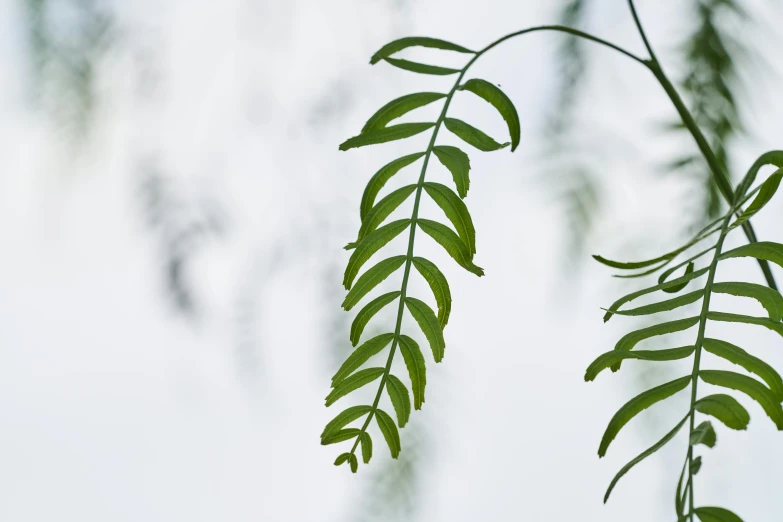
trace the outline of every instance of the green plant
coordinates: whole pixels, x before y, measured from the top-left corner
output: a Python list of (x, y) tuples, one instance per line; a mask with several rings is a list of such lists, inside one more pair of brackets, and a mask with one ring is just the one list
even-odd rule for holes
[[(406, 385), (390, 372), (395, 354), (399, 347), (410, 376), (414, 409), (422, 408), (426, 378), (424, 357), (416, 341), (401, 332), (406, 307), (423, 332), (438, 363), (446, 352), (443, 330), (448, 321), (452, 297), (445, 276), (431, 261), (413, 255), (417, 227), (438, 242), (460, 266), (481, 277), (483, 270), (474, 264), (475, 231), (464, 200), (468, 192), (470, 163), (467, 154), (457, 147), (435, 145), (441, 125), (467, 143), (482, 151), (498, 151), (510, 145), (513, 152), (520, 142), (520, 122), (513, 104), (494, 84), (477, 78), (462, 82), (470, 67), (485, 53), (512, 37), (539, 31), (557, 31), (611, 48), (649, 69), (664, 89), (708, 164), (716, 188), (729, 205), (729, 210), (683, 247), (646, 263), (620, 263), (597, 257), (603, 263), (623, 269), (649, 269), (632, 277), (660, 271), (699, 242), (718, 234), (716, 244), (664, 272), (658, 286), (623, 298), (612, 306), (606, 315), (639, 315), (671, 310), (702, 299), (702, 313), (697, 317), (646, 328), (622, 338), (617, 349), (600, 357), (588, 370), (588, 381), (603, 368), (619, 369), (622, 359), (671, 360), (695, 356), (692, 374), (642, 394), (624, 406), (610, 424), (598, 453), (602, 456), (619, 429), (640, 410), (692, 385), (691, 408), (677, 427), (620, 472), (609, 490), (631, 467), (673, 438), (686, 421), (690, 421), (690, 440), (687, 457), (688, 480), (677, 488), (677, 513), (680, 520), (697, 516), (704, 522), (740, 520), (722, 508), (694, 508), (693, 478), (702, 461), (692, 453), (695, 444), (714, 444), (714, 431), (708, 422), (694, 427), (696, 412), (711, 414), (736, 430), (747, 424), (745, 410), (727, 394), (697, 399), (697, 378), (745, 392), (760, 402), (779, 428), (783, 430), (783, 413), (780, 409), (783, 385), (771, 367), (730, 344), (704, 337), (707, 320), (737, 321), (763, 325), (782, 333), (781, 314), (783, 302), (768, 264), (769, 260), (783, 266), (783, 245), (758, 242), (749, 220), (772, 196), (780, 183), (780, 170), (759, 187), (748, 192), (762, 166), (770, 163), (783, 168), (783, 153), (773, 152), (761, 157), (734, 191), (725, 169), (659, 63), (643, 29), (633, 2), (629, 0), (630, 11), (650, 56), (645, 59), (600, 38), (572, 28), (556, 25), (532, 27), (504, 36), (479, 51), (434, 38), (408, 37), (386, 44), (371, 59), (371, 65), (383, 61), (398, 68), (422, 74), (457, 76), (449, 93), (424, 92), (407, 95), (386, 104), (369, 119), (361, 133), (339, 145), (342, 150), (399, 140), (432, 130), (427, 150), (402, 157), (381, 168), (367, 184), (360, 209), (362, 223), (357, 240), (345, 247), (352, 251), (343, 282), (348, 294), (342, 306), (349, 311), (386, 278), (404, 268), (400, 290), (377, 296), (358, 313), (351, 327), (351, 343), (356, 346), (367, 323), (384, 307), (398, 301), (395, 330), (365, 341), (346, 360), (332, 379), (332, 389), (326, 399), (327, 407), (357, 389), (381, 379), (372, 405), (349, 406), (328, 423), (321, 436), (322, 445), (353, 441), (350, 450), (339, 455), (335, 465), (347, 463), (354, 473), (359, 468), (356, 452), (361, 444), (362, 460), (368, 464), (372, 454), (372, 440), (367, 430), (374, 417), (394, 459), (401, 453), (399, 429), (406, 424), (411, 412), (411, 399)], [(457, 91), (474, 93), (495, 107), (508, 125), (511, 142), (501, 144), (471, 125), (448, 115), (449, 106)], [(755, 257), (760, 265), (768, 287), (746, 283), (715, 283), (718, 260), (740, 256)], [(710, 295), (716, 291), (756, 298), (770, 308), (770, 319), (732, 315), (709, 310)], [(460, 70), (393, 58), (394, 53), (412, 47), (426, 47), (473, 55)], [(630, 351), (643, 338), (682, 330), (699, 325), (699, 333), (694, 346), (652, 352)], [(704, 288), (674, 299), (628, 311), (618, 309), (624, 302), (656, 290), (677, 292), (702, 275), (708, 275)], [(729, 359), (762, 376), (772, 389), (740, 374), (700, 369), (702, 349)], [(397, 189), (376, 203), (377, 194), (397, 172), (423, 158), (418, 183)], [(382, 260), (359, 277), (360, 269), (373, 255), (405, 230), (409, 230), (407, 253)], [(437, 302), (438, 315), (424, 302), (408, 295), (408, 284), (412, 266), (427, 280)], [(442, 100), (444, 105), (436, 122), (389, 124), (395, 119), (421, 107)], [(458, 193), (443, 185), (425, 181), (429, 161), (433, 154), (451, 172)], [(454, 228), (419, 217), (420, 200), (424, 192), (440, 207)], [(741, 227), (750, 243), (746, 246), (723, 253), (722, 247), (727, 234)], [(383, 224), (388, 216), (413, 195), (412, 217)], [(390, 346), (385, 366), (361, 369), (364, 363)], [(398, 422), (378, 406), (386, 388)], [(708, 267), (695, 270), (695, 262), (714, 249), (713, 260)], [(669, 282), (667, 278), (686, 264), (685, 275)], [(759, 194), (746, 210), (741, 207), (755, 194)], [(363, 418), (361, 427), (345, 427)]]

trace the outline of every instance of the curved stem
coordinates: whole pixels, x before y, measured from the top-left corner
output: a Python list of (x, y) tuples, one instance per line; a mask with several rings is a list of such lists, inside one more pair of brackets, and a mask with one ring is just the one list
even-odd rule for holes
[[(628, 4), (642, 40), (650, 55), (650, 59), (642, 61), (655, 76), (674, 105), (684, 124), (694, 138), (700, 151), (708, 164), (714, 180), (724, 198), (731, 206), (734, 202), (734, 192), (728, 174), (710, 146), (704, 135), (674, 86), (664, 72), (648, 39), (636, 10), (633, 0), (628, 0)], [(774, 289), (778, 288), (768, 262), (764, 260), (757, 260), (760, 266), (768, 286)], [(758, 241), (756, 234), (749, 220), (741, 226), (749, 242), (754, 243)]]

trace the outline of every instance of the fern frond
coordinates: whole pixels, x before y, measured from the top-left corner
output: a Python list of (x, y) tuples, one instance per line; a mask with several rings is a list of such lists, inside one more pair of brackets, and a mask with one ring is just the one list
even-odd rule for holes
[[(707, 325), (712, 321), (735, 322), (763, 326), (783, 336), (782, 308), (783, 296), (776, 290), (749, 282), (715, 282), (716, 272), (721, 262), (727, 259), (748, 257), (767, 260), (783, 267), (783, 245), (771, 242), (754, 243), (723, 251), (724, 241), (743, 217), (757, 213), (774, 195), (780, 184), (780, 169), (755, 189), (746, 194), (762, 165), (771, 163), (779, 167), (783, 166), (783, 157), (776, 152), (766, 154), (754, 164), (737, 188), (734, 203), (720, 220), (719, 232), (715, 244), (660, 274), (659, 284), (621, 298), (608, 309), (604, 321), (615, 315), (630, 316), (651, 315), (672, 310), (701, 301), (701, 313), (697, 316), (660, 323), (634, 331), (622, 337), (613, 350), (598, 357), (587, 369), (584, 380), (591, 381), (604, 369), (619, 370), (621, 362), (627, 359), (646, 361), (671, 361), (693, 356), (693, 369), (690, 375), (645, 391), (624, 405), (611, 420), (599, 447), (599, 456), (604, 456), (610, 444), (626, 424), (641, 411), (690, 386), (691, 392), (690, 406), (684, 418), (657, 443), (624, 466), (611, 482), (605, 497), (605, 502), (621, 477), (637, 464), (670, 442), (688, 420), (689, 426), (689, 440), (686, 459), (676, 492), (677, 520), (684, 520), (694, 514), (702, 520), (740, 520), (735, 514), (721, 508), (693, 508), (693, 479), (701, 466), (701, 457), (694, 454), (699, 444), (712, 448), (717, 440), (716, 432), (708, 419), (695, 426), (696, 413), (712, 416), (731, 429), (742, 430), (746, 428), (750, 417), (744, 407), (730, 395), (720, 394), (699, 398), (697, 387), (699, 381), (741, 392), (758, 403), (779, 430), (783, 430), (783, 379), (773, 367), (758, 357), (733, 344), (706, 336)], [(683, 247), (648, 261), (623, 263), (595, 256), (603, 264), (622, 270), (634, 270), (656, 265), (649, 273), (659, 270), (682, 255), (697, 243), (715, 233), (712, 222)], [(712, 310), (710, 298), (716, 292), (759, 301), (770, 317), (754, 317)], [(693, 346), (651, 351), (633, 351), (637, 344), (650, 337), (684, 331), (695, 326), (699, 326)], [(629, 302), (641, 296), (658, 292), (678, 292), (705, 274), (707, 279), (700, 288), (683, 295), (630, 309), (620, 309)], [(749, 375), (729, 371), (705, 369), (702, 364), (702, 356), (705, 352), (736, 365), (747, 371)], [(712, 258), (708, 266), (695, 270), (695, 265), (707, 252), (712, 252)], [(668, 276), (686, 263), (688, 268), (683, 276), (667, 282)], [(755, 195), (754, 199), (743, 212), (742, 207)], [(686, 499), (689, 506), (686, 514)]]
[[(360, 206), (361, 227), (356, 240), (345, 247), (352, 252), (346, 268), (343, 283), (349, 292), (342, 305), (346, 311), (355, 307), (382, 282), (403, 268), (400, 290), (377, 296), (360, 310), (351, 327), (350, 342), (357, 346), (367, 323), (382, 309), (396, 300), (398, 304), (395, 332), (380, 335), (362, 344), (347, 358), (332, 379), (332, 390), (326, 398), (327, 407), (353, 391), (381, 379), (372, 405), (349, 408), (329, 423), (321, 436), (322, 445), (353, 440), (353, 447), (337, 459), (336, 466), (348, 462), (354, 473), (359, 465), (355, 452), (361, 443), (363, 462), (368, 463), (372, 454), (372, 443), (368, 429), (373, 416), (395, 460), (402, 449), (397, 424), (401, 429), (408, 423), (411, 409), (422, 409), (426, 384), (425, 360), (418, 343), (401, 331), (405, 310), (415, 320), (429, 344), (435, 363), (444, 359), (446, 344), (443, 331), (448, 322), (452, 304), (451, 290), (443, 273), (433, 262), (413, 254), (417, 228), (441, 245), (459, 265), (478, 276), (485, 274), (473, 261), (476, 250), (476, 231), (464, 199), (468, 194), (470, 163), (468, 155), (458, 147), (435, 144), (442, 125), (467, 143), (483, 151), (495, 151), (511, 145), (513, 151), (520, 142), (520, 124), (517, 112), (509, 98), (491, 83), (480, 79), (462, 81), (468, 69), (490, 46), (478, 52), (442, 40), (414, 37), (401, 39), (386, 45), (372, 57), (371, 63), (385, 62), (408, 71), (438, 75), (459, 74), (448, 94), (425, 92), (403, 96), (386, 104), (369, 119), (359, 135), (346, 140), (339, 148), (344, 150), (404, 139), (432, 129), (432, 134), (426, 150), (396, 159), (379, 170), (367, 184)], [(484, 99), (496, 109), (508, 126), (510, 142), (500, 143), (466, 122), (447, 116), (450, 104), (457, 91), (465, 91)], [(473, 58), (461, 69), (451, 69), (393, 58), (394, 53), (410, 47), (426, 47), (472, 54)], [(376, 198), (394, 174), (421, 158), (423, 162), (417, 184), (395, 189), (376, 203)], [(444, 103), (436, 122), (387, 125), (400, 116), (440, 100)], [(365, 264), (381, 249), (405, 230), (409, 231), (407, 253), (383, 259), (360, 275)], [(431, 288), (437, 307), (437, 314), (429, 304), (410, 295), (408, 286), (411, 267), (415, 267)], [(425, 181), (429, 160), (434, 155), (451, 172), (456, 192), (443, 184)], [(420, 201), (424, 193), (441, 209), (451, 226), (419, 216)], [(411, 384), (410, 389), (390, 372), (397, 348), (402, 354)], [(414, 200), (411, 217), (384, 224), (389, 216), (412, 196)], [(391, 344), (384, 367), (361, 368)], [(397, 418), (397, 423), (379, 407), (385, 389)], [(345, 427), (365, 416), (362, 427)]]

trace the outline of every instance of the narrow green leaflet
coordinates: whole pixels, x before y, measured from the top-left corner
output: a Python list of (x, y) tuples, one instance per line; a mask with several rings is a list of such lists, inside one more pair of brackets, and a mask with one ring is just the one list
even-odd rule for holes
[(718, 507), (700, 507), (694, 509), (694, 512), (701, 522), (743, 522), (741, 518), (734, 513), (726, 509)]
[(347, 311), (351, 309), (370, 291), (401, 267), (406, 260), (406, 256), (400, 255), (382, 261), (371, 268), (361, 276), (359, 278), (342, 303), (342, 307)]
[(365, 133), (383, 128), (391, 121), (402, 116), (407, 113), (418, 108), (425, 106), (433, 102), (446, 97), (447, 95), (442, 93), (426, 92), (420, 92), (407, 95), (398, 98), (388, 103), (379, 109), (366, 123), (361, 132)]
[(776, 193), (783, 178), (783, 169), (779, 169), (768, 178), (761, 186), (757, 196), (742, 214), (741, 216), (732, 223), (731, 228), (739, 227), (746, 222), (754, 215), (760, 211), (771, 199)]
[(328, 423), (321, 434), (321, 438), (324, 439), (329, 437), (340, 430), (348, 424), (364, 416), (372, 410), (372, 406), (363, 405), (361, 406), (355, 406), (348, 408), (336, 416), (333, 420)]
[(365, 464), (369, 463), (372, 456), (372, 440), (369, 434), (365, 431), (360, 434), (359, 437), (361, 447), (362, 455), (362, 459)]
[(511, 151), (513, 152), (519, 144), (520, 140), (520, 123), (517, 111), (510, 99), (497, 87), (491, 83), (481, 79), (471, 79), (459, 87), (459, 90), (469, 91), (484, 99), (496, 108), (507, 124), (512, 142)]
[(755, 317), (721, 312), (708, 312), (707, 318), (711, 320), (725, 322), (735, 322), (763, 326), (783, 336), (783, 323), (774, 322), (766, 318)]
[[(687, 282), (684, 282), (679, 285), (675, 285), (661, 290), (664, 292), (669, 293), (676, 293), (682, 290), (687, 286)], [(691, 261), (688, 264), (684, 273), (685, 277), (689, 274), (693, 273), (695, 264)], [(665, 282), (671, 272), (667, 270), (663, 273), (661, 275), (659, 279), (659, 283)]]
[[(640, 342), (646, 339), (653, 337), (677, 332), (686, 330), (696, 325), (699, 321), (699, 316), (659, 324), (637, 330), (627, 334), (619, 340), (614, 349), (617, 351), (630, 351)], [(619, 362), (612, 366), (612, 371), (617, 371), (621, 367)]]
[(644, 268), (664, 262), (673, 259), (680, 251), (679, 249), (653, 259), (636, 262), (621, 262), (608, 259), (598, 255), (591, 256), (597, 261), (606, 266), (619, 269), (628, 270)]
[(756, 242), (744, 245), (724, 253), (720, 257), (721, 260), (739, 257), (752, 257), (756, 259), (769, 261), (783, 267), (783, 245), (772, 242)]
[(357, 348), (352, 353), (344, 362), (332, 378), (332, 387), (338, 386), (342, 380), (350, 375), (363, 364), (373, 356), (377, 354), (387, 346), (391, 342), (394, 337), (394, 333), (387, 333), (375, 337), (367, 341)]
[(467, 246), (458, 235), (446, 226), (434, 221), (423, 219), (418, 219), (417, 223), (420, 228), (442, 246), (458, 264), (470, 272), (480, 276), (484, 275), (483, 269), (472, 263), (472, 255)]
[(665, 311), (669, 311), (698, 301), (704, 295), (704, 290), (700, 289), (693, 292), (664, 301), (628, 310), (611, 312), (607, 310), (608, 313), (626, 316), (635, 316), (646, 315)]
[(446, 41), (440, 39), (425, 37), (406, 37), (391, 42), (385, 45), (380, 49), (371, 57), (370, 64), (374, 64), (381, 60), (409, 47), (422, 47), (433, 48), (458, 52), (463, 53), (475, 54), (475, 52), (462, 46)]
[(399, 235), (410, 225), (411, 219), (404, 219), (392, 222), (379, 228), (370, 234), (361, 241), (349, 259), (344, 276), (343, 283), (346, 290), (350, 290), (354, 280), (365, 262), (377, 251)]
[(685, 346), (683, 347), (650, 351), (620, 351), (614, 350), (601, 355), (587, 368), (584, 379), (588, 382), (594, 380), (600, 372), (626, 359), (631, 359), (657, 362), (679, 360), (689, 357), (694, 351), (694, 346)]
[(357, 428), (347, 428), (349, 429), (340, 430), (336, 432), (331, 433), (328, 437), (323, 438), (321, 444), (324, 445), (328, 445), (337, 443), (352, 439), (358, 436), (361, 432), (361, 430)]
[(376, 422), (386, 441), (391, 453), (392, 458), (397, 459), (401, 450), (400, 438), (398, 430), (392, 418), (387, 413), (382, 410), (378, 409), (375, 413)]
[(358, 372), (340, 381), (326, 397), (326, 406), (328, 407), (342, 397), (355, 390), (363, 386), (372, 382), (384, 374), (384, 368), (369, 368)]
[(634, 292), (619, 299), (614, 303), (611, 306), (604, 317), (604, 322), (608, 321), (617, 310), (623, 305), (641, 296), (678, 285), (699, 278), (708, 273), (709, 269), (708, 266), (685, 276), (645, 289)]
[(703, 421), (690, 433), (690, 445), (695, 446), (693, 445), (703, 444), (710, 448), (714, 447), (718, 438), (710, 421)]
[(428, 305), (422, 301), (411, 297), (406, 297), (405, 303), (409, 311), (420, 327), (430, 345), (435, 362), (440, 362), (444, 356), (445, 350), (445, 343), (442, 330), (437, 318), (434, 313)]
[(743, 297), (747, 297), (755, 299), (767, 310), (770, 320), (774, 322), (780, 322), (783, 317), (783, 297), (778, 291), (763, 285), (743, 282), (722, 282), (713, 284), (712, 291), (716, 293), (720, 293)]
[(783, 380), (778, 372), (771, 366), (762, 360), (752, 355), (743, 349), (730, 343), (720, 340), (709, 338), (705, 338), (703, 342), (703, 346), (706, 351), (742, 367), (748, 371), (757, 375), (766, 383), (777, 398), (779, 402), (783, 402)]
[(618, 433), (630, 420), (642, 411), (659, 402), (685, 389), (691, 381), (691, 376), (686, 376), (679, 379), (669, 382), (646, 391), (636, 396), (619, 409), (610, 421), (601, 441), (598, 452), (599, 457), (603, 457), (606, 453), (607, 449)]
[(400, 291), (394, 291), (380, 296), (369, 303), (357, 314), (351, 326), (350, 339), (353, 346), (357, 345), (367, 324), (379, 311), (399, 297), (401, 293)]
[(414, 409), (420, 410), (424, 402), (424, 395), (426, 384), (426, 369), (423, 355), (419, 347), (418, 343), (408, 336), (402, 334), (399, 339), (399, 347), (410, 377), (414, 402)]
[(510, 144), (508, 142), (501, 144), (497, 142), (485, 133), (461, 120), (453, 118), (445, 118), (444, 121), (446, 128), (464, 141), (478, 149), (486, 152), (498, 150), (506, 147)]
[(459, 73), (461, 70), (414, 62), (402, 59), (384, 58), (385, 61), (394, 66), (401, 69), (421, 74), (438, 75), (449, 75)]
[(352, 473), (356, 473), (358, 469), (358, 463), (356, 455), (352, 454), (348, 457), (348, 460)]
[(444, 185), (432, 182), (424, 182), (424, 189), (443, 211), (454, 226), (455, 230), (465, 243), (472, 255), (476, 254), (476, 245), (475, 230), (472, 219), (464, 202), (450, 189)]
[[(686, 275), (694, 270), (693, 262), (697, 260), (715, 249), (717, 245), (712, 245), (678, 264), (664, 271), (659, 277), (658, 283), (660, 284), (665, 282), (672, 274), (682, 267), (687, 265), (685, 273)], [(670, 293), (675, 291), (670, 289)]]
[(425, 152), (420, 152), (401, 157), (394, 160), (383, 167), (372, 176), (365, 189), (362, 198), (360, 206), (360, 216), (363, 221), (374, 205), (375, 199), (377, 195), (384, 186), (388, 180), (403, 168), (411, 164), (424, 156)]
[(338, 466), (348, 461), (351, 455), (350, 453), (344, 453), (340, 455), (339, 455), (335, 461), (333, 465)]
[(370, 211), (362, 222), (358, 235), (357, 244), (365, 237), (372, 232), (396, 209), (416, 190), (417, 185), (410, 185), (399, 188), (380, 200)]
[(432, 151), (438, 159), (451, 173), (458, 193), (461, 198), (466, 198), (470, 184), (469, 174), (470, 168), (470, 161), (468, 155), (459, 148), (452, 146), (445, 146), (439, 145), (434, 147)]
[(429, 123), (405, 123), (391, 126), (361, 134), (348, 139), (339, 146), (339, 150), (346, 151), (355, 148), (394, 141), (414, 136), (433, 127), (435, 123), (427, 122)]
[(435, 297), (438, 308), (438, 320), (441, 328), (445, 328), (450, 314), (451, 306), (451, 297), (449, 285), (445, 277), (436, 265), (424, 258), (415, 256), (412, 260), (414, 266), (426, 281), (429, 285)]
[(636, 465), (657, 451), (670, 441), (680, 430), (688, 418), (688, 416), (686, 416), (669, 432), (660, 440), (652, 446), (633, 459), (618, 472), (611, 482), (605, 494), (604, 503), (606, 503), (613, 489), (621, 478)]
[(749, 412), (735, 399), (731, 396), (726, 394), (714, 394), (702, 398), (694, 403), (695, 410), (701, 413), (712, 416), (719, 420), (729, 428), (737, 430), (743, 430), (747, 428), (750, 420)]
[(403, 383), (395, 376), (391, 374), (387, 377), (386, 386), (387, 392), (393, 405), (398, 420), (398, 424), (400, 428), (404, 427), (407, 423), (411, 412), (411, 404), (409, 392)]
[(783, 430), (783, 410), (780, 403), (770, 389), (752, 378), (744, 375), (733, 372), (717, 370), (701, 370), (699, 373), (700, 378), (707, 383), (732, 389), (742, 392), (758, 402), (779, 430)]
[(697, 456), (692, 462), (690, 468), (691, 473), (694, 475), (698, 474), (702, 464), (702, 460), (701, 456)]

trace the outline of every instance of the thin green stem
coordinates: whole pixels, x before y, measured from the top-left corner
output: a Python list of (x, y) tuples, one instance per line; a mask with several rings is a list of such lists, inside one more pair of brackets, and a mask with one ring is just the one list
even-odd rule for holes
[[(708, 164), (714, 180), (724, 198), (731, 206), (734, 202), (734, 192), (728, 174), (710, 146), (706, 138), (674, 86), (665, 73), (653, 50), (636, 10), (633, 0), (627, 0), (635, 23), (646, 48), (650, 55), (650, 59), (641, 61), (655, 76), (674, 105), (684, 124), (696, 142), (699, 149)], [(768, 262), (764, 260), (757, 260), (760, 266), (769, 288), (777, 289), (777, 285)], [(749, 220), (741, 226), (749, 242), (754, 243), (758, 241), (756, 234)]]

